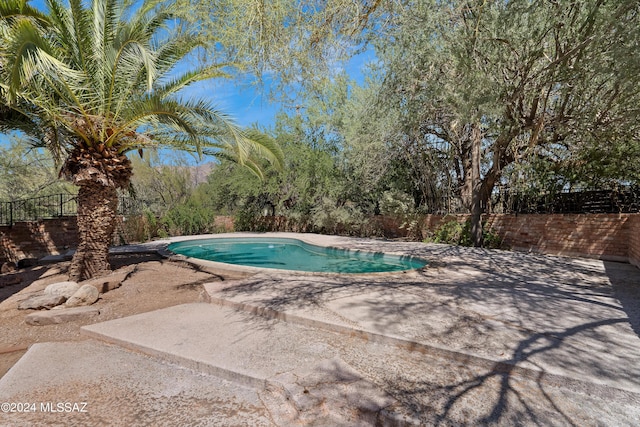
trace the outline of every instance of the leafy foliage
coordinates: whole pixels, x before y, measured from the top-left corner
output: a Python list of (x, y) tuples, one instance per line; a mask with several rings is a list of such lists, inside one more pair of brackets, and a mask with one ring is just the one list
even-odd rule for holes
[(162, 218), (162, 224), (167, 233), (172, 236), (181, 235), (185, 235), (206, 234), (212, 232), (211, 225), (213, 224), (214, 216), (212, 212), (199, 204), (190, 201), (186, 203), (178, 205), (168, 211)]
[(331, 0), (319, 2), (314, 0), (273, 0), (268, 2), (235, 0), (183, 0), (192, 24), (202, 30), (209, 43), (207, 51), (202, 55), (205, 61), (221, 60), (243, 72), (248, 72), (260, 83), (265, 73), (273, 85), (279, 89), (273, 96), (280, 99), (294, 98), (298, 92), (322, 94), (340, 72), (339, 64), (361, 48), (373, 29), (378, 29), (384, 18), (397, 2), (370, 0), (359, 1)]
[[(395, 17), (389, 32), (375, 42), (386, 75), (380, 100), (381, 116), (399, 111), (397, 146), (407, 152), (406, 161), (414, 166), (411, 173), (423, 178), (422, 193), (436, 209), (444, 207), (440, 193), (448, 200), (458, 199), (461, 206), (474, 214), (475, 224), (479, 225), (480, 211), (486, 208), (496, 187), (522, 190), (528, 187), (538, 192), (575, 185), (620, 184), (638, 179), (637, 170), (630, 164), (639, 160), (637, 156), (640, 136), (637, 117), (640, 100), (640, 64), (630, 50), (640, 42), (638, 3), (634, 1), (604, 2), (597, 0), (578, 2), (482, 1), (432, 1), (410, 3)], [(623, 167), (615, 170), (614, 163)]]
[[(464, 246), (473, 246), (473, 241), (471, 233), (471, 221), (467, 220), (463, 222), (453, 219), (449, 220), (445, 217), (442, 224), (434, 231), (428, 240), (437, 243), (441, 243)], [(503, 248), (503, 243), (502, 239), (494, 230), (483, 227), (483, 246), (489, 248)]]
[(0, 145), (0, 201), (25, 199), (39, 196), (63, 193), (75, 193), (76, 189), (67, 183), (59, 179), (55, 164), (49, 153), (45, 151), (31, 147), (22, 138), (15, 138), (5, 145)]

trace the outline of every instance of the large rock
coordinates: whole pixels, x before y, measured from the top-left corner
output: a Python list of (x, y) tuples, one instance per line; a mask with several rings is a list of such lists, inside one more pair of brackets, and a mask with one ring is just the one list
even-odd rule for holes
[(82, 286), (66, 301), (65, 306), (70, 307), (85, 306), (90, 305), (97, 301), (99, 297), (99, 293), (97, 289), (93, 286), (86, 284)]
[(16, 271), (16, 265), (14, 262), (8, 261), (10, 262), (4, 262), (0, 268), (0, 273), (3, 274), (4, 274)]
[(71, 281), (60, 282), (51, 284), (46, 287), (44, 291), (44, 295), (61, 295), (68, 299), (75, 294), (75, 292), (81, 287), (78, 283)]
[(18, 305), (18, 309), (21, 310), (33, 309), (37, 310), (42, 309), (49, 309), (53, 307), (57, 306), (65, 302), (66, 298), (60, 295), (40, 295), (38, 296), (34, 296), (22, 302)]
[(13, 275), (8, 274), (2, 276), (4, 277), (0, 277), (0, 287), (8, 286), (13, 285), (19, 284), (23, 281), (19, 275)]
[(97, 316), (101, 313), (97, 307), (74, 307), (72, 308), (67, 308), (56, 310), (45, 311), (32, 313), (26, 316), (25, 320), (27, 324), (38, 326), (64, 323), (77, 320), (81, 320)]
[(112, 290), (120, 287), (127, 276), (130, 272), (126, 270), (116, 271), (109, 275), (102, 277), (87, 280), (83, 282), (83, 285), (90, 285), (96, 288), (99, 293), (105, 293)]

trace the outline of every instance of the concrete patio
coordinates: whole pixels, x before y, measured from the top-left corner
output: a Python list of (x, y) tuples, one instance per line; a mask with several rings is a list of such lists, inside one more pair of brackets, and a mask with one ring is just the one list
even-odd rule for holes
[[(181, 305), (83, 327), (87, 340), (77, 343), (47, 343), (34, 345), (0, 381), (0, 402), (37, 402), (36, 413), (0, 413), (0, 425), (541, 425), (637, 425), (640, 414), (640, 270), (628, 264), (419, 243), (409, 243), (289, 233), (285, 235), (324, 245), (419, 256), (433, 261), (423, 270), (403, 273), (360, 275), (321, 275), (278, 271), (246, 272), (235, 279), (204, 284), (206, 302)], [(85, 411), (40, 411), (42, 402), (86, 402)], [(156, 242), (135, 250), (159, 249), (167, 242)], [(220, 265), (201, 263), (202, 268), (217, 269)]]

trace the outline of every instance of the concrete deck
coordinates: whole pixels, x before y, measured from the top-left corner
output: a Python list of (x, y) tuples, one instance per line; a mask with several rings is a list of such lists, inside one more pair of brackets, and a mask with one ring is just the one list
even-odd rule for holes
[(83, 327), (88, 339), (81, 343), (36, 344), (0, 381), (0, 402), (87, 402), (86, 412), (0, 413), (0, 425), (159, 425), (376, 425), (637, 425), (640, 417), (640, 270), (627, 264), (445, 246), (323, 236), (286, 234), (323, 245), (421, 256), (434, 261), (430, 267), (416, 272), (379, 275), (319, 275), (265, 270), (244, 278), (204, 285), (211, 303), (189, 304)]

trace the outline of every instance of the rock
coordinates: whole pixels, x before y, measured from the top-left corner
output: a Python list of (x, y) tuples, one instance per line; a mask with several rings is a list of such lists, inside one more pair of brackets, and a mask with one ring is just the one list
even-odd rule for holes
[(97, 307), (74, 307), (72, 308), (68, 308), (46, 311), (32, 313), (26, 316), (25, 320), (27, 324), (38, 326), (63, 323), (76, 320), (89, 318), (97, 316), (101, 313)]
[(95, 287), (91, 285), (86, 284), (82, 286), (66, 301), (65, 306), (70, 307), (85, 306), (90, 305), (97, 301), (99, 297), (99, 292)]
[(69, 299), (80, 287), (78, 283), (71, 281), (60, 282), (51, 284), (46, 287), (44, 291), (44, 295), (61, 295), (65, 297), (65, 299)]
[(13, 272), (16, 270), (16, 264), (13, 262), (9, 262), (11, 261), (7, 262), (4, 262), (0, 268), (0, 274), (4, 274), (8, 273)]
[(87, 280), (82, 283), (84, 284), (91, 285), (97, 289), (99, 293), (105, 293), (114, 289), (119, 288), (122, 284), (126, 277), (129, 273), (128, 271), (118, 271), (103, 277), (101, 277)]
[(19, 284), (23, 281), (19, 275), (6, 275), (8, 276), (1, 277), (0, 280), (0, 287), (9, 286)]
[(21, 302), (18, 306), (19, 310), (33, 309), (37, 310), (42, 309), (49, 309), (65, 302), (66, 298), (60, 295), (40, 295), (38, 296), (34, 296), (26, 300)]

